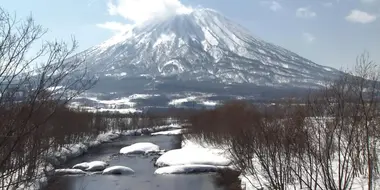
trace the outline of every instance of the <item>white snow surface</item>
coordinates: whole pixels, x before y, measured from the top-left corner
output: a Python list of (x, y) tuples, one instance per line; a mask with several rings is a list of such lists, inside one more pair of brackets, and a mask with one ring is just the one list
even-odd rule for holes
[(80, 169), (55, 169), (54, 172), (57, 175), (75, 175), (80, 174), (84, 175), (82, 174), (86, 174), (88, 173)]
[(224, 166), (228, 166), (232, 162), (228, 158), (223, 150), (221, 149), (206, 147), (192, 140), (187, 140), (182, 141), (182, 149), (177, 149), (171, 150), (165, 153), (156, 160), (156, 165), (161, 167), (165, 166), (184, 165), (203, 165)]
[(72, 167), (73, 169), (86, 170), (88, 167), (89, 169), (89, 162), (85, 162), (77, 164), (76, 164)]
[(171, 100), (168, 104), (171, 105), (179, 105), (184, 103), (186, 102), (193, 101), (194, 101), (198, 98), (195, 96), (191, 96), (189, 97), (183, 98)]
[(132, 107), (136, 105), (136, 103), (132, 101), (138, 99), (147, 99), (151, 97), (158, 96), (157, 94), (133, 94), (127, 97), (124, 97), (116, 99), (108, 100), (101, 100), (96, 97), (82, 97), (98, 103), (108, 105), (126, 105)]
[(203, 101), (202, 104), (206, 106), (215, 106), (219, 104), (219, 102), (215, 101)]
[(129, 146), (123, 147), (120, 151), (121, 154), (143, 154), (147, 153), (158, 152), (160, 151), (160, 147), (159, 146), (149, 142), (139, 142), (141, 143), (136, 143)]
[(95, 97), (87, 97), (87, 99), (103, 104), (110, 105), (128, 105), (128, 106), (132, 107), (136, 104), (135, 103), (130, 101), (132, 100), (128, 97), (121, 98), (112, 100), (100, 100)]
[(128, 39), (132, 38), (134, 35), (132, 28), (135, 26), (131, 26), (127, 32), (123, 34), (120, 34), (116, 35), (110, 39), (97, 46), (96, 46), (92, 49), (96, 50), (96, 52), (100, 53), (105, 51), (113, 45), (119, 43), (121, 43)]
[(213, 96), (209, 94), (205, 94), (191, 95), (190, 94), (186, 97), (178, 97), (174, 99), (173, 99), (167, 104), (170, 106), (179, 106), (183, 104), (189, 102), (193, 102), (191, 101), (198, 103), (196, 104), (201, 104), (205, 106), (208, 106), (213, 107), (219, 104), (221, 104), (217, 101), (208, 100), (207, 98), (211, 97)]
[(108, 164), (106, 162), (100, 161), (93, 161), (91, 162), (85, 162), (77, 164), (73, 166), (73, 169), (79, 169), (89, 171), (95, 171), (104, 170), (107, 166)]
[[(220, 159), (219, 162), (224, 160), (226, 164), (230, 161), (228, 158), (228, 153), (222, 151), (228, 147), (221, 148), (213, 146), (198, 140), (190, 139), (185, 139), (182, 144), (182, 147), (183, 148), (167, 152), (158, 159), (156, 164), (160, 166), (166, 166), (168, 167), (163, 167), (156, 170), (155, 174), (177, 174), (189, 172), (193, 172), (190, 170), (194, 168), (194, 172), (201, 172), (201, 168), (197, 171), (196, 165), (203, 165), (207, 169), (211, 165), (219, 167), (224, 167), (217, 164), (218, 163), (213, 163)], [(242, 183), (242, 188), (246, 190), (256, 190), (268, 183), (265, 177), (265, 173), (264, 172), (252, 177), (248, 174), (244, 176), (240, 175), (239, 177)], [(353, 180), (353, 184), (351, 188), (353, 190), (357, 190), (368, 189), (368, 182), (365, 176), (360, 176), (360, 175)], [(289, 184), (287, 189), (301, 190), (297, 184)], [(259, 162), (257, 158), (252, 160), (255, 168), (259, 168), (261, 167)], [(338, 171), (338, 161), (332, 163), (333, 171)], [(380, 180), (378, 177), (375, 181), (375, 189), (380, 188)], [(224, 166), (225, 167), (234, 168), (233, 164)], [(213, 154), (209, 157), (203, 152), (208, 152), (207, 155)], [(315, 121), (321, 118), (313, 118)], [(199, 161), (201, 163), (195, 163)], [(212, 161), (210, 164), (210, 160)]]
[(153, 46), (154, 48), (159, 45), (171, 42), (171, 41), (177, 36), (173, 33), (169, 34), (161, 34), (161, 35), (154, 44)]
[(127, 175), (134, 174), (135, 172), (134, 170), (128, 167), (122, 166), (112, 166), (107, 168), (101, 173), (104, 175), (114, 174), (123, 175)]
[(217, 170), (222, 168), (224, 168), (220, 166), (206, 165), (192, 164), (189, 164), (185, 165), (178, 165), (170, 166), (159, 168), (153, 173), (156, 174), (187, 174), (196, 173), (213, 172), (217, 172)]
[[(126, 114), (131, 113), (140, 113), (143, 111), (142, 110), (135, 108), (136, 104), (135, 100), (148, 99), (154, 97), (161, 96), (158, 94), (133, 94), (126, 97), (116, 98), (118, 99), (104, 100), (100, 99), (95, 95), (91, 95), (78, 97), (73, 100), (68, 106), (69, 108), (78, 109), (89, 112), (109, 112)], [(85, 99), (89, 100), (93, 102), (93, 105), (91, 106), (86, 105), (81, 102), (76, 101), (74, 100), (79, 100), (77, 99), (82, 100), (80, 99)]]
[(88, 107), (87, 111), (90, 112), (95, 112), (93, 113), (100, 112), (109, 112), (125, 114), (132, 113), (140, 113), (143, 111), (133, 108), (117, 108), (113, 109), (109, 108), (102, 108), (98, 109), (90, 107)]
[[(265, 178), (265, 177), (264, 173), (256, 176), (249, 175), (245, 176), (241, 175), (239, 178), (241, 179), (242, 184), (241, 184), (243, 189), (246, 190), (256, 190), (263, 186), (263, 184), (268, 184), (268, 182)], [(352, 190), (363, 190), (368, 189), (368, 183), (367, 179), (363, 176), (359, 175), (359, 176), (353, 179), (353, 183), (351, 188), (349, 189)], [(298, 184), (289, 184), (286, 189), (302, 190), (306, 190), (307, 189), (305, 186), (301, 189)], [(374, 189), (379, 189), (380, 187), (379, 183), (379, 179), (375, 179)], [(331, 166), (334, 168), (338, 168), (339, 167), (335, 165)], [(338, 172), (338, 169), (334, 170)], [(267, 190), (267, 188), (264, 188), (264, 190)], [(322, 182), (319, 183), (322, 184)], [(256, 179), (258, 178), (259, 180)]]
[(64, 88), (64, 86), (52, 86), (54, 87), (50, 87), (45, 90), (47, 90), (53, 92), (57, 91)]
[(174, 129), (176, 130), (163, 131), (150, 134), (153, 136), (160, 135), (178, 135), (183, 133), (184, 129)]

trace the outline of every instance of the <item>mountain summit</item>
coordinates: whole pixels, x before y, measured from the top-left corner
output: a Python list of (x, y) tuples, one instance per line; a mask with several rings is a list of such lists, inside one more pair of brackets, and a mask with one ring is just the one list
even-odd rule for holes
[(159, 77), (166, 77), (170, 76), (185, 81), (209, 81), (226, 84), (247, 83), (263, 86), (290, 86), (303, 87), (320, 85), (326, 77), (335, 76), (340, 72), (332, 68), (319, 65), (294, 53), (283, 48), (253, 37), (248, 31), (212, 9), (198, 9), (184, 14), (178, 14), (167, 19), (136, 26), (127, 32), (109, 40), (84, 52), (91, 64), (89, 68), (101, 76), (134, 77), (142, 76)]

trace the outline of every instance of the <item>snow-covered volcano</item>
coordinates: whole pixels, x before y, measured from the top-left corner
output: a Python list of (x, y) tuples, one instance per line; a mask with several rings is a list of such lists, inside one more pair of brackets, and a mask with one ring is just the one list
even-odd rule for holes
[(292, 52), (254, 37), (243, 28), (214, 10), (206, 9), (197, 9), (190, 13), (184, 14), (179, 14), (163, 20), (147, 23), (133, 28), (124, 34), (113, 38), (84, 52), (90, 64), (89, 68), (101, 76), (133, 77), (140, 76), (160, 77), (165, 76), (172, 76), (183, 81), (209, 81), (228, 84), (241, 83), (249, 83), (264, 86), (313, 86), (321, 84), (326, 78), (336, 76), (340, 72), (332, 68), (319, 65)]

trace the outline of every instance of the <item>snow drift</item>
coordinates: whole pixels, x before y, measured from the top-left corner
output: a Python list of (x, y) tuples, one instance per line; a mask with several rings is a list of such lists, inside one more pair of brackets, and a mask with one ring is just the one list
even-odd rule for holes
[(211, 165), (206, 165), (192, 164), (188, 164), (186, 165), (178, 165), (170, 166), (159, 168), (153, 173), (158, 174), (189, 174), (198, 173), (213, 172), (217, 172), (219, 168), (220, 170), (222, 167), (215, 166)]
[(73, 169), (79, 169), (89, 171), (98, 171), (103, 170), (109, 165), (105, 162), (101, 161), (94, 161), (90, 162), (85, 162), (77, 164), (73, 166)]
[(122, 166), (112, 166), (107, 168), (101, 173), (104, 175), (108, 175), (112, 174), (119, 175), (127, 175), (134, 174), (135, 172), (135, 171), (128, 167)]
[(160, 150), (159, 146), (156, 145), (152, 143), (148, 142), (139, 142), (141, 143), (136, 143), (129, 146), (123, 147), (120, 151), (121, 154), (143, 154), (159, 152)]

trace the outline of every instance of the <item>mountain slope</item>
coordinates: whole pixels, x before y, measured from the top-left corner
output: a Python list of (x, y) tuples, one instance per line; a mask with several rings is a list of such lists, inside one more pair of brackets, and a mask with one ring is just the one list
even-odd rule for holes
[(173, 76), (177, 79), (213, 82), (229, 84), (240, 83), (248, 83), (263, 86), (294, 86), (299, 87), (318, 86), (327, 78), (337, 76), (340, 71), (316, 64), (288, 50), (253, 37), (244, 29), (217, 12), (209, 9), (199, 9), (187, 14), (180, 14), (161, 21), (148, 23), (134, 28), (122, 35), (109, 40), (84, 52), (90, 64), (89, 69), (101, 76), (130, 77), (147, 76), (154, 77)]

